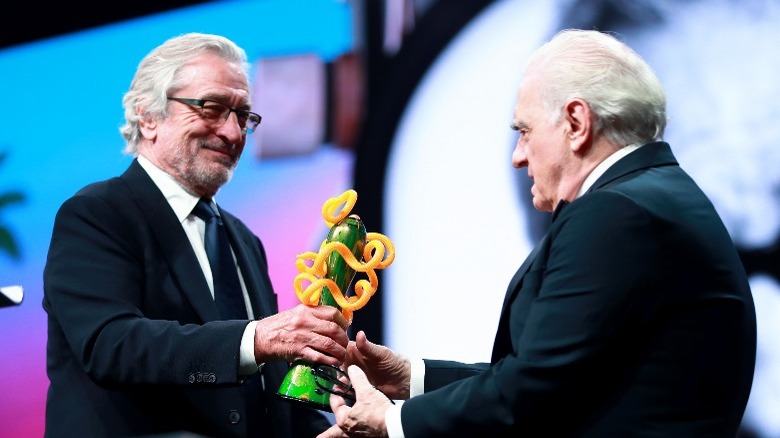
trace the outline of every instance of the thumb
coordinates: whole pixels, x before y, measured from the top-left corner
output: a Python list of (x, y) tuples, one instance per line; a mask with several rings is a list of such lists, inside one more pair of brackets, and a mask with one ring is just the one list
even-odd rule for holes
[(355, 341), (358, 346), (363, 347), (368, 343), (367, 337), (364, 331), (360, 330), (356, 335), (355, 337)]
[(369, 341), (366, 336), (364, 331), (361, 330), (357, 333), (355, 342), (358, 349), (363, 355), (376, 359), (380, 357), (382, 352), (382, 347)]

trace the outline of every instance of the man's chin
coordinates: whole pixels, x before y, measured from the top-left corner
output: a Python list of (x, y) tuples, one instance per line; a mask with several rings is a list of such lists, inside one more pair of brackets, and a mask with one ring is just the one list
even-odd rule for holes
[(198, 192), (204, 192), (210, 195), (214, 194), (223, 186), (229, 182), (233, 175), (233, 167), (226, 166), (218, 163), (210, 163), (210, 165), (200, 167), (199, 171), (192, 174), (191, 179), (191, 185), (199, 189)]
[(232, 179), (233, 173), (233, 167), (222, 167), (219, 172), (215, 172), (210, 175), (209, 182), (214, 186), (220, 187), (228, 183)]
[(533, 205), (535, 209), (541, 212), (552, 213), (553, 209), (552, 204), (548, 202), (541, 200), (535, 196), (534, 195), (533, 201)]

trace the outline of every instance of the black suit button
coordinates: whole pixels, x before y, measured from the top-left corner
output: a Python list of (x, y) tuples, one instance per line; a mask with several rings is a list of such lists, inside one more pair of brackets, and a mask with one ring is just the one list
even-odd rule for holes
[(235, 410), (231, 410), (228, 415), (228, 419), (231, 424), (236, 424), (240, 422), (241, 418), (240, 414)]

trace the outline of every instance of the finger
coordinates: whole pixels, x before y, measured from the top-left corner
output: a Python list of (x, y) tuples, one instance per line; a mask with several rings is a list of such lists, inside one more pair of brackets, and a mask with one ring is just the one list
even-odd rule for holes
[(321, 349), (326, 352), (329, 351), (341, 353), (340, 354), (342, 358), (346, 355), (347, 348), (349, 345), (349, 340), (345, 332), (341, 331), (335, 325), (331, 325), (328, 327), (315, 327), (310, 333), (302, 334), (306, 337), (305, 341), (312, 343), (315, 345), (321, 345)]
[(335, 414), (338, 409), (342, 406), (346, 406), (346, 400), (342, 397), (338, 395), (332, 393), (329, 397), (329, 404), (333, 413)]
[(327, 323), (318, 323), (311, 328), (314, 334), (322, 336), (331, 339), (341, 346), (345, 351), (350, 342), (349, 337), (344, 327), (340, 325), (338, 321), (327, 321)]
[(349, 417), (349, 412), (351, 408), (346, 405), (344, 398), (341, 397), (334, 394), (331, 394), (329, 398), (329, 404), (333, 413), (336, 425), (340, 427), (345, 427), (347, 421)]
[(322, 351), (306, 345), (301, 351), (297, 357), (300, 357), (314, 363), (323, 364), (338, 367), (342, 364), (345, 356), (345, 354), (332, 353), (322, 350)]
[(333, 306), (317, 306), (319, 307), (310, 308), (304, 307), (303, 314), (304, 318), (311, 328), (327, 328), (327, 333), (336, 332), (340, 332), (346, 338), (347, 323), (345, 318)]
[(315, 312), (314, 314), (321, 319), (323, 319), (334, 322), (340, 326), (342, 330), (346, 331), (349, 325), (349, 323), (339, 310), (332, 306), (319, 306), (311, 309)]
[(361, 399), (365, 401), (369, 399), (369, 397), (379, 394), (390, 403), (394, 403), (390, 397), (385, 393), (370, 383), (366, 375), (361, 368), (355, 365), (353, 365), (348, 368), (348, 375), (352, 383), (352, 386), (355, 392), (356, 401)]
[(369, 382), (366, 375), (361, 368), (355, 365), (350, 365), (347, 370), (349, 378), (356, 393), (363, 392), (369, 389), (374, 389), (372, 385)]
[(334, 321), (341, 326), (343, 330), (347, 330), (350, 324), (348, 320), (344, 317), (342, 313), (337, 311), (335, 315)]
[(339, 427), (336, 423), (328, 429), (317, 436), (316, 438), (338, 438), (347, 437)]
[(318, 328), (311, 332), (304, 335), (307, 339), (301, 339), (308, 344), (307, 346), (318, 352), (331, 357), (327, 362), (328, 364), (335, 365), (341, 364), (347, 356), (347, 349), (349, 345), (349, 340), (345, 332), (339, 330), (336, 326), (331, 324), (332, 332), (328, 332), (327, 330)]

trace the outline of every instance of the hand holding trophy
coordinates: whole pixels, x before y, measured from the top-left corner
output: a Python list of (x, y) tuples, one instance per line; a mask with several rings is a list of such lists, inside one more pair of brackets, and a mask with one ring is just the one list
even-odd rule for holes
[[(338, 308), (351, 324), (353, 312), (363, 307), (377, 290), (378, 284), (376, 269), (384, 269), (392, 263), (395, 256), (393, 243), (383, 234), (368, 232), (359, 216), (350, 213), (357, 199), (357, 193), (350, 189), (338, 196), (328, 199), (322, 207), (323, 218), (331, 230), (317, 253), (309, 252), (298, 255), (295, 265), (299, 272), (294, 281), (295, 292), (301, 302), (310, 306), (327, 305)], [(313, 363), (300, 359), (293, 362), (277, 393), (281, 397), (287, 400), (300, 402), (320, 410), (330, 411), (329, 398), (331, 393), (349, 398), (350, 385), (346, 383), (346, 373), (333, 366)], [(355, 282), (354, 295), (347, 296), (347, 292), (357, 272), (365, 273), (368, 278)]]

